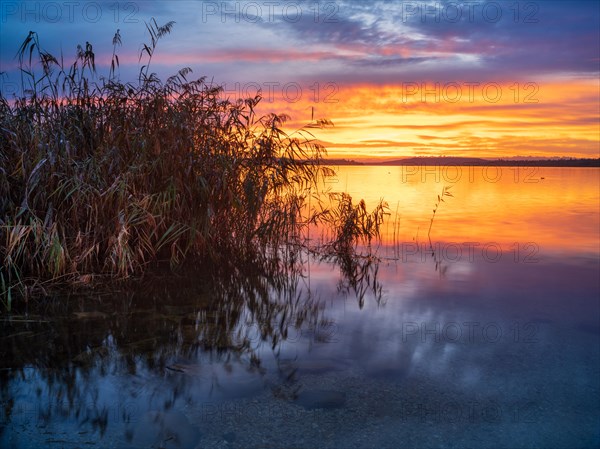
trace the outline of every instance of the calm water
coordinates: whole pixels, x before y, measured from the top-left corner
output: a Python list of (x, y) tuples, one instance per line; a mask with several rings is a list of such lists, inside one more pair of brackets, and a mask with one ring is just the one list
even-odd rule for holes
[[(343, 167), (332, 190), (344, 190), (374, 206), (381, 196), (388, 201), (395, 223), (385, 227), (378, 261), (306, 261), (303, 276), (270, 278), (260, 271), (156, 280), (132, 293), (49, 299), (2, 316), (0, 447), (213, 447), (230, 448), (505, 447), (598, 447), (600, 443), (600, 279), (600, 169), (540, 168), (492, 168)], [(427, 235), (433, 207), (444, 185), (455, 195), (439, 207), (429, 239)]]

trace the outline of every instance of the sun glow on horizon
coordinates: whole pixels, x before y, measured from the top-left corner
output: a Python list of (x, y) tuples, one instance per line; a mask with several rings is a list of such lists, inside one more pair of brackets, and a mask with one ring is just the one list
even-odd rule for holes
[(332, 97), (335, 101), (315, 103), (310, 97), (293, 102), (277, 99), (261, 107), (287, 113), (292, 119), (287, 125), (287, 129), (296, 129), (309, 122), (314, 109), (315, 118), (328, 118), (334, 123), (333, 127), (316, 133), (332, 158), (346, 158), (360, 160), (383, 158), (422, 156), (500, 157), (531, 156), (548, 158), (562, 156), (593, 158), (600, 157), (598, 110), (599, 87), (597, 80), (575, 79), (567, 82), (525, 83), (489, 83), (479, 86), (466, 83), (410, 83), (380, 87), (367, 85), (343, 86)]
[[(593, 2), (542, 2), (538, 5), (490, 2), (489, 10), (482, 4), (466, 6), (450, 2), (334, 2), (299, 4), (292, 8), (301, 14), (289, 16), (287, 6), (260, 7), (259, 3), (195, 2), (180, 1), (167, 5), (142, 1), (137, 12), (129, 14), (112, 4), (97, 21), (55, 19), (46, 16), (48, 8), (26, 9), (17, 2), (4, 9), (3, 38), (0, 42), (0, 88), (9, 98), (28, 87), (20, 85), (21, 72), (15, 54), (32, 29), (39, 35), (40, 46), (62, 61), (63, 51), (66, 70), (75, 58), (77, 45), (89, 41), (93, 46), (98, 73), (92, 78), (99, 83), (109, 70), (115, 50), (120, 62), (116, 72), (123, 82), (136, 82), (142, 66), (149, 63), (143, 46), (152, 38), (144, 25), (154, 19), (160, 24), (175, 21), (174, 31), (163, 36), (149, 66), (164, 81), (186, 66), (193, 70), (188, 79), (204, 78), (208, 84), (224, 86), (223, 98), (238, 99), (262, 93), (261, 112), (285, 113), (291, 117), (285, 129), (295, 130), (317, 118), (328, 118), (336, 126), (314, 134), (328, 149), (330, 157), (363, 160), (433, 155), (487, 157), (600, 157), (600, 106), (598, 17), (600, 11)], [(112, 32), (122, 31), (123, 46), (111, 43)], [(82, 36), (81, 24), (87, 28)]]

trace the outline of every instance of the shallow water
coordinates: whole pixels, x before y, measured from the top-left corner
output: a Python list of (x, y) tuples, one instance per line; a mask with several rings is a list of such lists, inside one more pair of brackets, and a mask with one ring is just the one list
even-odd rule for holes
[[(360, 265), (340, 265), (309, 259), (302, 277), (268, 279), (262, 272), (157, 280), (130, 293), (49, 299), (2, 315), (0, 447), (254, 447), (258, 448), (369, 447), (553, 447), (598, 447), (600, 443), (600, 326), (599, 169), (509, 168), (471, 169), (463, 167), (460, 181), (447, 169), (388, 167), (343, 167), (334, 189), (345, 190), (373, 205), (382, 195), (400, 215), (399, 230), (386, 227), (378, 261), (364, 259)], [(443, 186), (452, 184), (453, 196), (440, 206), (428, 241), (427, 234), (433, 206)]]

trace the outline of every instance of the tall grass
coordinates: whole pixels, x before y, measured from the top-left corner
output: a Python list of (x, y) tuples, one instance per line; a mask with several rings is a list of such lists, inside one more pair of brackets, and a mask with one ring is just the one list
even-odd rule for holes
[(442, 267), (442, 260), (436, 252), (433, 245), (431, 238), (431, 231), (436, 214), (442, 202), (445, 202), (443, 197), (453, 197), (454, 195), (450, 192), (451, 186), (444, 186), (440, 195), (437, 196), (437, 201), (434, 206), (434, 207), (430, 221), (430, 225), (428, 230), (429, 250), (434, 261), (435, 265), (435, 270), (439, 271), (440, 275), (444, 275), (448, 267)]
[(76, 59), (71, 65), (43, 50), (36, 32), (30, 32), (18, 51), (24, 94), (11, 100), (0, 93), (0, 296), (8, 308), (16, 290), (24, 297), (44, 291), (45, 286), (60, 284), (71, 285), (140, 274), (162, 262), (174, 267), (197, 261), (216, 263), (278, 263), (284, 247), (303, 243), (301, 236), (310, 222), (337, 226), (335, 251), (347, 251), (359, 237), (370, 239), (378, 234), (382, 214), (368, 215), (362, 203), (354, 210), (343, 195), (337, 207), (326, 209), (314, 207), (303, 217), (307, 195), (319, 190), (323, 180), (334, 172), (322, 164), (325, 150), (316, 140), (311, 131), (331, 125), (328, 120), (313, 121), (292, 134), (284, 131), (287, 116), (273, 113), (259, 116), (256, 110), (262, 96), (235, 101), (224, 100), (221, 87), (206, 82), (204, 78), (190, 80), (191, 69), (185, 67), (163, 82), (149, 68), (159, 40), (172, 31), (173, 21), (160, 27), (153, 19), (147, 26), (151, 41), (142, 47), (137, 83), (120, 82), (117, 48), (121, 45), (120, 33), (114, 34), (111, 66), (107, 78), (97, 75), (93, 45), (78, 46)]
[(428, 238), (431, 243), (431, 239), (430, 237), (433, 224), (438, 209), (442, 202), (445, 202), (443, 197), (454, 197), (450, 190), (453, 186), (444, 186), (440, 195), (437, 196), (437, 202), (435, 203), (428, 231)]

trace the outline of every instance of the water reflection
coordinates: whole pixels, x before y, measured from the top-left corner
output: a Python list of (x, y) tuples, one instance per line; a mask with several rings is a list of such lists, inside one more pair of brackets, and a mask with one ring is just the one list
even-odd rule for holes
[[(597, 446), (600, 441), (596, 421), (599, 411), (600, 336), (597, 232), (586, 231), (571, 247), (568, 238), (561, 246), (541, 232), (535, 259), (527, 258), (532, 248), (507, 246), (505, 239), (497, 239), (503, 252), (463, 244), (473, 240), (466, 230), (452, 242), (457, 226), (437, 227), (445, 213), (464, 207), (458, 201), (439, 213), (430, 242), (411, 240), (382, 243), (375, 254), (360, 250), (353, 256), (334, 254), (321, 258), (299, 252), (291, 265), (231, 267), (215, 272), (202, 267), (176, 277), (168, 276), (108, 295), (46, 299), (2, 316), (0, 355), (0, 447), (249, 447), (438, 447), (451, 440), (458, 446), (481, 447), (493, 440), (498, 447), (513, 447), (517, 439), (523, 447)], [(520, 222), (517, 209), (503, 218), (510, 223)], [(516, 241), (529, 242), (529, 230), (524, 229)], [(594, 198), (587, 183), (580, 197)]]
[(436, 216), (431, 238), (448, 242), (478, 242), (482, 243), (495, 242), (507, 249), (516, 242), (523, 243), (534, 241), (547, 251), (562, 252), (581, 252), (595, 254), (599, 248), (598, 229), (600, 225), (600, 168), (524, 167), (487, 167), (417, 166), (411, 167), (344, 166), (338, 169), (339, 185), (356, 198), (364, 198), (370, 208), (374, 207), (383, 195), (390, 207), (393, 219), (399, 226), (398, 230), (391, 224), (383, 229), (384, 240), (387, 244), (427, 240), (427, 231), (433, 207), (443, 186), (452, 186), (453, 197), (442, 204)]
[(340, 294), (356, 296), (359, 308), (363, 308), (366, 296), (371, 296), (377, 304), (381, 304), (383, 300), (383, 287), (378, 278), (379, 265), (380, 261), (377, 256), (369, 252), (365, 255), (361, 254), (336, 253), (320, 257), (320, 261), (329, 263), (340, 268), (341, 275), (337, 284), (337, 292)]
[[(265, 353), (277, 359), (283, 342), (302, 339), (327, 344), (330, 324), (323, 301), (309, 289), (301, 271), (252, 266), (204, 274), (154, 280), (143, 288), (109, 296), (48, 299), (29, 306), (4, 319), (2, 333), (2, 355), (0, 370), (2, 385), (2, 440), (9, 446), (27, 445), (32, 431), (54, 435), (46, 443), (77, 443), (82, 438), (103, 439), (109, 426), (123, 429), (124, 442), (145, 447), (155, 444), (179, 447), (175, 442), (184, 441), (183, 448), (195, 444), (193, 432), (179, 434), (190, 426), (175, 426), (178, 410), (192, 404), (250, 397), (274, 386), (267, 381), (261, 362)], [(340, 285), (347, 285), (358, 291), (372, 278), (368, 275), (360, 278), (355, 272), (344, 272), (353, 278), (340, 281)], [(72, 436), (64, 441), (58, 436), (66, 433)]]

